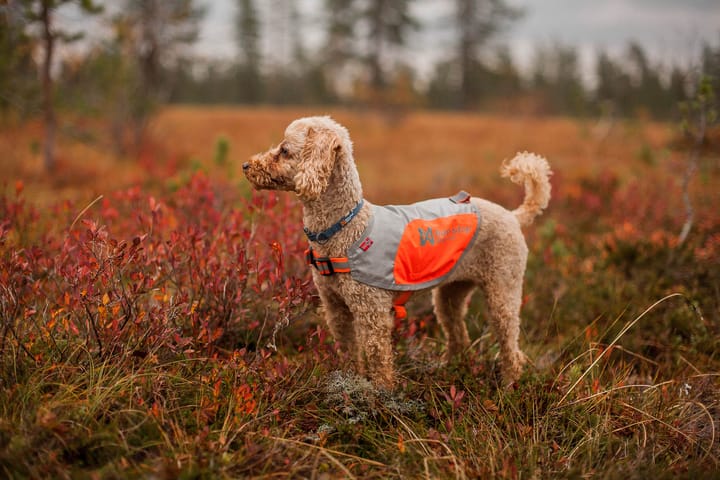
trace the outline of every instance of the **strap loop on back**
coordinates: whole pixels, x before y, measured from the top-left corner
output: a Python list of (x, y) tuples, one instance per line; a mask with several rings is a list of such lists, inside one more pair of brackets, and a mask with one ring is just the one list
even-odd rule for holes
[(471, 195), (467, 192), (463, 190), (462, 190), (450, 198), (449, 198), (451, 202), (458, 204), (465, 203), (469, 203), (471, 198)]

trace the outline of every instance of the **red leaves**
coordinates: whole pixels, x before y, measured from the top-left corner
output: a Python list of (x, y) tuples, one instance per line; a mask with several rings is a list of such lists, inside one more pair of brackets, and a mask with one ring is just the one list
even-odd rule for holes
[(233, 394), (236, 403), (235, 412), (251, 415), (256, 412), (257, 404), (252, 393), (258, 387), (246, 384), (242, 384), (234, 389)]
[(282, 247), (277, 241), (273, 241), (270, 245), (272, 250), (273, 256), (277, 264), (276, 274), (278, 274), (284, 270), (283, 255)]
[(449, 393), (443, 393), (446, 399), (451, 405), (454, 410), (456, 410), (460, 407), (462, 403), (462, 399), (463, 399), (465, 395), (465, 391), (456, 389), (455, 385), (451, 385)]
[[(313, 287), (302, 256), (304, 245), (298, 206), (287, 197), (253, 195), (249, 200), (235, 197), (236, 191), (221, 184), (215, 184), (203, 175), (196, 175), (174, 194), (162, 198), (146, 195), (139, 187), (116, 192), (85, 212), (71, 231), (67, 231), (68, 218), (61, 218), (55, 230), (52, 217), (42, 224), (32, 210), (19, 200), (0, 196), (0, 284), (13, 301), (6, 315), (29, 354), (34, 342), (50, 342), (61, 356), (79, 344), (103, 358), (130, 351), (181, 353), (211, 357), (219, 345), (232, 350), (239, 345), (262, 344), (273, 326), (266, 323), (293, 318), (309, 308)], [(78, 215), (75, 207), (49, 209), (73, 219)], [(23, 189), (21, 182), (16, 185), (16, 197)], [(262, 218), (254, 218), (257, 211), (262, 211)], [(20, 321), (32, 317), (33, 321)]]

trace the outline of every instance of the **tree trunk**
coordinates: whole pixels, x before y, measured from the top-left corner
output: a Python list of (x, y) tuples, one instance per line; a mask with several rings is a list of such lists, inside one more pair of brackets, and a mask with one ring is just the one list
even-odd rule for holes
[(44, 146), (44, 164), (46, 172), (51, 172), (55, 170), (55, 158), (54, 154), (56, 127), (56, 119), (54, 110), (53, 93), (53, 86), (51, 72), (55, 38), (51, 30), (51, 20), (52, 0), (43, 0), (41, 8), (41, 17), (43, 28), (44, 53), (42, 69), (43, 102), (44, 118), (45, 139)]
[(469, 108), (473, 101), (474, 78), (473, 71), (475, 59), (476, 42), (474, 36), (474, 23), (475, 7), (474, 0), (458, 0), (457, 9), (457, 19), (460, 32), (459, 33), (458, 56), (460, 71), (460, 108)]
[(375, 0), (372, 5), (371, 20), (370, 32), (371, 30), (370, 45), (368, 57), (371, 79), (371, 84), (374, 90), (373, 94), (376, 95), (384, 90), (385, 85), (385, 81), (382, 63), (382, 52), (384, 39), (383, 24), (383, 5), (382, 0)]
[(706, 103), (704, 99), (700, 103), (699, 117), (697, 131), (693, 134), (688, 135), (693, 141), (682, 183), (682, 189), (683, 201), (686, 213), (686, 219), (684, 223), (678, 239), (678, 246), (682, 245), (688, 237), (694, 222), (695, 212), (690, 193), (690, 184), (693, 177), (698, 168), (699, 159), (706, 133), (707, 127)]

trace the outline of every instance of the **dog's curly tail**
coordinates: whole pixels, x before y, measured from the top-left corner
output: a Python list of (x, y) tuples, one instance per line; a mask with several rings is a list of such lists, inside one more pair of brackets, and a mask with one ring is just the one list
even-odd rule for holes
[(529, 152), (522, 152), (515, 155), (513, 159), (503, 162), (501, 169), (501, 176), (508, 178), (516, 184), (523, 184), (525, 189), (525, 197), (522, 205), (513, 211), (521, 226), (530, 225), (537, 216), (547, 207), (551, 193), (551, 188), (549, 177), (552, 173), (549, 165), (545, 158)]

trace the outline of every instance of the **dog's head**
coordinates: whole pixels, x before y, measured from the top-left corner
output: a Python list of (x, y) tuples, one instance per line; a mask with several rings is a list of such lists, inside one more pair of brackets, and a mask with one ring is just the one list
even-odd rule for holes
[(247, 162), (243, 164), (244, 174), (256, 189), (268, 189), (294, 191), (303, 199), (312, 200), (318, 198), (327, 188), (336, 162), (342, 157), (352, 157), (352, 145), (347, 130), (329, 117), (306, 117), (294, 121), (286, 128), (284, 141), (264, 153), (256, 154)]

